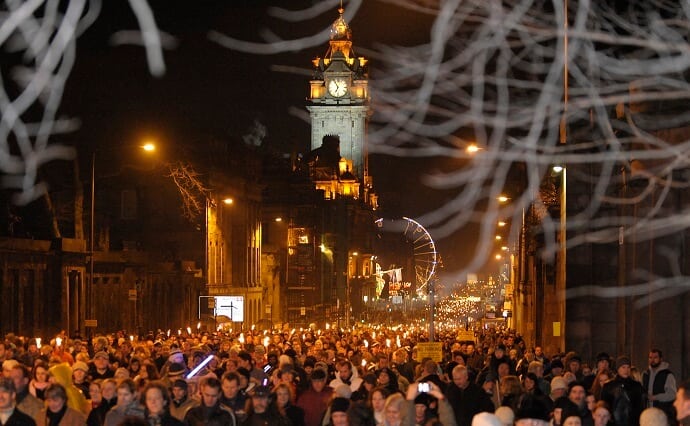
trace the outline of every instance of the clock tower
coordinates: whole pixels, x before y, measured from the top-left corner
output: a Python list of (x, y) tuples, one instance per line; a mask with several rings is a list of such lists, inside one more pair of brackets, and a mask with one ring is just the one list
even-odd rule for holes
[(331, 26), (329, 47), (324, 57), (318, 57), (313, 60), (314, 74), (310, 84), (310, 92), (307, 108), (310, 112), (311, 124), (311, 150), (321, 147), (324, 136), (337, 136), (340, 141), (340, 155), (352, 166), (349, 172), (365, 185), (369, 184), (366, 146), (366, 136), (369, 111), (369, 99), (367, 61), (364, 57), (356, 57), (352, 45), (352, 32), (343, 17), (344, 9), (339, 8), (339, 16)]

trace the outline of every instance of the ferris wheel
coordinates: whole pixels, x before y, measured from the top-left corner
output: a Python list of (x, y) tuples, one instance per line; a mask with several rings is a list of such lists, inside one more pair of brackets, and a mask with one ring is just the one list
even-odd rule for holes
[(406, 240), (413, 246), (416, 287), (418, 293), (423, 293), (425, 288), (433, 276), (436, 270), (438, 253), (436, 251), (435, 243), (427, 230), (421, 224), (414, 220), (404, 216), (402, 219), (393, 220), (389, 219), (385, 220), (381, 218), (375, 221), (378, 227), (385, 231), (396, 232), (401, 232)]

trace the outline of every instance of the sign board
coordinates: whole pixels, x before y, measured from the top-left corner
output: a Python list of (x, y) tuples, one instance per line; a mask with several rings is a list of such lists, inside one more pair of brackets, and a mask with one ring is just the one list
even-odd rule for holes
[(511, 284), (506, 284), (505, 286), (505, 290), (506, 294), (512, 294), (513, 292), (513, 285)]
[(244, 296), (215, 296), (216, 310), (215, 314), (218, 316), (227, 316), (233, 322), (244, 322)]
[(458, 332), (457, 336), (457, 340), (462, 342), (466, 341), (470, 341), (474, 342), (475, 340), (475, 336), (473, 331), (469, 330), (462, 330)]
[(84, 322), (85, 327), (93, 328), (98, 327), (98, 323), (96, 319), (86, 319)]
[(403, 302), (403, 297), (399, 295), (395, 295), (397, 296), (392, 296), (392, 303), (395, 304), (402, 304)]
[(128, 292), (128, 300), (131, 301), (136, 301), (137, 299), (137, 290), (135, 289), (129, 289)]
[(437, 362), (441, 362), (443, 358), (443, 342), (419, 342), (415, 347), (417, 351), (417, 360), (420, 361), (425, 358), (429, 358)]

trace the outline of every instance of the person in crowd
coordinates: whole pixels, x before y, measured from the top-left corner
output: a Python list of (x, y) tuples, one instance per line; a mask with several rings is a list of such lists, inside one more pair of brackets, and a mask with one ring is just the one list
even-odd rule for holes
[(481, 412), (494, 412), (494, 406), (486, 392), (470, 380), (469, 374), (469, 370), (466, 366), (457, 365), (451, 373), (452, 381), (446, 390), (445, 394), (454, 411), (455, 421), (458, 426), (470, 426), (474, 415)]
[(24, 413), (16, 407), (15, 399), (16, 393), (14, 383), (10, 378), (0, 377), (0, 422), (4, 426), (35, 426), (36, 424), (35, 420), (28, 415)]
[(67, 395), (67, 402), (68, 406), (86, 415), (90, 410), (90, 405), (80, 390), (73, 384), (72, 377), (72, 369), (68, 363), (64, 362), (53, 366), (49, 368), (49, 374), (51, 383), (56, 383), (60, 384), (65, 388)]
[(666, 414), (669, 421), (674, 422), (673, 402), (675, 398), (677, 390), (675, 376), (671, 371), (668, 363), (663, 360), (663, 355), (660, 349), (654, 348), (650, 350), (648, 358), (649, 368), (642, 373), (642, 384), (645, 391), (648, 407), (655, 407), (660, 409)]
[(86, 426), (86, 416), (82, 413), (72, 408), (67, 405), (68, 396), (65, 388), (61, 385), (57, 383), (53, 383), (46, 388), (45, 393), (45, 399), (46, 405), (45, 409), (41, 410), (37, 419), (37, 424), (49, 426)]
[(169, 405), (169, 410), (172, 416), (179, 420), (183, 421), (188, 411), (192, 408), (196, 407), (199, 403), (196, 399), (190, 398), (188, 394), (188, 385), (186, 381), (182, 379), (178, 379), (173, 382), (171, 389), (172, 395), (171, 402)]
[(97, 379), (91, 383), (100, 383), (101, 401), (98, 405), (92, 408), (88, 416), (87, 421), (87, 426), (102, 426), (105, 422), (105, 418), (108, 411), (117, 404), (117, 382), (113, 378), (109, 379)]
[(73, 383), (83, 394), (86, 399), (90, 399), (89, 391), (88, 370), (88, 366), (85, 362), (81, 361), (76, 361), (72, 366), (72, 373)]
[(139, 389), (143, 388), (148, 382), (153, 381), (160, 380), (160, 376), (154, 364), (147, 363), (143, 363), (138, 370), (138, 374), (135, 376), (131, 376)]
[(597, 401), (597, 402), (593, 411), (594, 426), (610, 426), (612, 417), (609, 408), (604, 401)]
[(242, 423), (246, 418), (246, 412), (247, 396), (240, 386), (240, 375), (236, 372), (226, 372), (221, 379), (222, 394), (220, 400), (222, 404), (232, 409), (239, 423)]
[(500, 393), (501, 397), (500, 406), (505, 406), (510, 407), (514, 411), (516, 410), (519, 399), (523, 392), (521, 383), (518, 377), (513, 375), (509, 375), (502, 378), (500, 384)]
[(673, 406), (674, 406), (676, 413), (676, 418), (680, 426), (686, 426), (690, 425), (690, 381), (686, 381), (678, 385), (676, 395)]
[(635, 380), (631, 376), (631, 360), (626, 356), (619, 356), (616, 361), (616, 377), (605, 384), (602, 390), (602, 398), (611, 408), (614, 424), (623, 426), (630, 425), (637, 425), (639, 422), (639, 418), (644, 405), (644, 392), (641, 383)]
[(390, 396), (390, 393), (388, 389), (384, 387), (375, 387), (370, 394), (370, 398), (367, 405), (371, 408), (373, 414), (374, 420), (376, 426), (380, 426), (384, 423), (385, 419), (385, 403), (388, 396)]
[(149, 425), (164, 426), (183, 426), (184, 423), (171, 415), (169, 410), (171, 399), (166, 386), (161, 381), (152, 381), (147, 384), (142, 393), (142, 404), (145, 408), (144, 417)]
[(241, 424), (244, 426), (262, 426), (266, 425), (285, 426), (290, 426), (290, 420), (285, 416), (281, 414), (268, 386), (261, 385), (255, 387), (250, 393), (250, 403), (247, 409), (247, 419)]
[(372, 390), (376, 387), (377, 383), (376, 375), (370, 372), (365, 374), (362, 378), (362, 383), (359, 388), (359, 389), (353, 392), (350, 399), (354, 402), (362, 401), (366, 401), (370, 399), (370, 395)]
[(384, 367), (376, 370), (377, 382), (377, 386), (382, 386), (387, 388), (390, 393), (399, 392), (399, 384), (397, 379), (397, 375), (388, 367)]
[(325, 419), (324, 424), (326, 426), (351, 426), (352, 424), (349, 418), (348, 413), (351, 403), (349, 399), (341, 397), (337, 397), (333, 399), (330, 405), (329, 410), (330, 415), (328, 419)]
[(329, 384), (330, 388), (336, 389), (340, 385), (344, 384), (350, 387), (352, 393), (353, 392), (357, 391), (363, 383), (363, 379), (359, 377), (357, 371), (348, 359), (340, 359), (336, 364), (337, 373), (335, 378)]
[(88, 376), (90, 381), (98, 379), (102, 379), (113, 378), (116, 371), (110, 367), (110, 358), (108, 354), (104, 349), (95, 353), (92, 362), (89, 372)]
[(590, 391), (595, 397), (595, 399), (600, 400), (601, 398), (601, 393), (604, 385), (614, 377), (613, 373), (610, 372), (610, 370), (603, 370), (596, 373), (595, 378), (592, 383)]
[(140, 357), (132, 356), (128, 364), (127, 368), (129, 372), (129, 377), (134, 378), (136, 378), (139, 374), (139, 372), (142, 367)]
[(333, 394), (333, 390), (330, 386), (326, 385), (326, 371), (320, 368), (316, 368), (312, 371), (311, 378), (311, 387), (302, 393), (298, 398), (297, 405), (305, 411), (305, 426), (319, 426)]
[[(566, 396), (562, 396), (554, 401), (553, 409), (552, 426), (566, 426), (566, 420), (571, 417), (576, 417), (580, 420), (577, 406)], [(569, 423), (573, 423), (572, 419)]]
[(137, 389), (133, 380), (129, 379), (125, 379), (118, 383), (116, 390), (117, 394), (117, 404), (108, 411), (105, 417), (104, 426), (118, 426), (121, 421), (128, 417), (133, 417), (144, 418), (144, 408), (139, 402), (137, 396)]
[(405, 395), (406, 401), (404, 405), (406, 413), (402, 417), (406, 419), (406, 425), (412, 420), (417, 424), (425, 425), (428, 420), (435, 419), (444, 425), (455, 425), (455, 420), (454, 411), (441, 389), (434, 382), (415, 382), (409, 386)]
[(210, 376), (203, 379), (200, 385), (201, 401), (200, 405), (188, 410), (183, 422), (188, 426), (237, 426), (237, 421), (231, 409), (220, 403), (220, 398), (222, 393), (220, 381), (214, 377)]
[(286, 417), (290, 420), (291, 426), (305, 426), (304, 419), (304, 410), (294, 404), (295, 398), (292, 388), (285, 383), (281, 383), (275, 387), (275, 395), (278, 409), (282, 415)]
[(32, 372), (32, 379), (29, 384), (29, 391), (32, 395), (41, 400), (45, 400), (43, 394), (45, 390), (50, 384), (48, 377), (48, 364), (42, 360), (38, 359), (35, 363)]
[(550, 398), (554, 401), (561, 397), (566, 396), (567, 394), (568, 385), (565, 379), (561, 376), (555, 376), (551, 381), (550, 387), (551, 391)]
[(27, 414), (38, 422), (39, 415), (44, 407), (43, 401), (30, 394), (29, 389), (30, 374), (27, 368), (21, 364), (16, 364), (10, 371), (10, 378), (14, 383), (16, 395), (15, 396), (16, 407), (23, 412)]
[(90, 407), (89, 414), (90, 416), (91, 411), (100, 405), (103, 401), (101, 390), (102, 380), (97, 380), (90, 383), (89, 388), (89, 393), (90, 399), (87, 400)]
[(401, 426), (413, 423), (413, 419), (409, 419), (409, 414), (407, 411), (405, 403), (406, 401), (405, 397), (400, 392), (396, 392), (388, 396), (384, 405), (384, 410), (385, 414), (384, 419), (383, 426)]
[(257, 384), (261, 384), (265, 378), (267, 378), (266, 373), (262, 369), (255, 366), (255, 361), (252, 356), (248, 351), (241, 351), (238, 355), (238, 368), (245, 368), (248, 372), (249, 370), (250, 380)]
[(593, 426), (594, 422), (586, 401), (586, 391), (583, 383), (578, 381), (569, 383), (567, 397), (577, 408), (580, 419), (583, 426)]
[(662, 410), (658, 408), (654, 407), (649, 407), (642, 411), (640, 418), (639, 426), (669, 426), (668, 419), (666, 413)]

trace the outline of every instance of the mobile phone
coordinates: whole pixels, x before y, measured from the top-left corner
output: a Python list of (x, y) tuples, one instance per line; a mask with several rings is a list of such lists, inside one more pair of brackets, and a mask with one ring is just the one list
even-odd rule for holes
[(429, 383), (423, 382), (418, 384), (418, 392), (421, 393), (427, 393), (430, 391), (430, 387)]
[(262, 386), (268, 386), (269, 382), (269, 379), (268, 378), (264, 378), (262, 381)]

